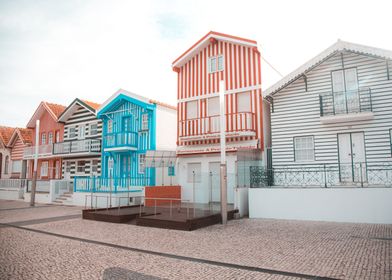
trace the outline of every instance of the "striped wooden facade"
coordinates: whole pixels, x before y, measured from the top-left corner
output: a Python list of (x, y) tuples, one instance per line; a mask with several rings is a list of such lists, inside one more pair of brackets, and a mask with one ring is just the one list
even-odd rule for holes
[[(213, 139), (192, 141), (192, 137), (219, 132), (219, 128), (214, 130), (214, 124), (219, 122), (219, 116), (208, 116), (208, 98), (219, 96), (219, 81), (224, 80), (227, 94), (225, 98), (226, 108), (226, 132), (232, 132), (250, 131), (255, 133), (245, 136), (228, 138), (227, 142), (233, 142), (255, 139), (259, 140), (259, 148), (263, 147), (261, 81), (261, 65), (260, 56), (256, 42), (214, 32), (210, 32), (182, 56), (173, 63), (173, 69), (178, 73), (177, 86), (178, 142), (178, 146), (214, 144), (219, 142), (218, 136)], [(243, 92), (250, 92), (250, 112), (238, 112), (237, 95)], [(208, 57), (223, 55), (223, 71), (209, 73)], [(198, 101), (197, 119), (187, 119), (187, 104), (191, 101)], [(180, 58), (184, 61), (179, 63)]]
[[(103, 132), (102, 173), (102, 178), (126, 178), (131, 186), (144, 185), (153, 185), (155, 177), (153, 170), (149, 169), (145, 169), (139, 164), (140, 158), (144, 156), (147, 150), (155, 150), (156, 146), (155, 130), (156, 126), (156, 104), (149, 103), (148, 100), (140, 99), (135, 95), (124, 91), (119, 91), (109, 102), (104, 104), (98, 113), (98, 117), (103, 121)], [(148, 118), (148, 123), (147, 127), (143, 127), (143, 118)], [(109, 127), (111, 125), (111, 132)]]
[[(293, 167), (303, 165), (327, 164), (327, 166), (340, 166), (340, 174), (342, 165), (341, 152), (339, 152), (339, 135), (345, 134), (360, 133), (364, 138), (364, 161), (360, 163), (368, 167), (375, 166), (392, 165), (392, 78), (390, 74), (392, 67), (389, 59), (372, 54), (371, 50), (364, 53), (357, 51), (352, 51), (344, 49), (336, 51), (317, 62), (311, 69), (280, 88), (268, 93), (271, 104), (272, 163), (273, 168)], [(344, 69), (355, 69), (357, 74), (358, 88), (360, 97), (359, 104), (361, 111), (349, 114), (337, 114), (330, 119), (333, 121), (326, 121), (322, 96), (333, 93), (332, 72)], [(294, 138), (299, 136), (312, 136), (314, 140), (314, 159), (306, 162), (296, 160), (294, 148)], [(363, 96), (362, 92), (366, 92), (367, 96)]]
[[(61, 145), (79, 147), (81, 142), (85, 143), (82, 148), (87, 148), (80, 151), (72, 151), (67, 154), (64, 153), (64, 157), (62, 167), (62, 174), (64, 179), (72, 179), (76, 176), (99, 176), (101, 173), (101, 150), (102, 128), (102, 121), (96, 117), (95, 108), (90, 107), (82, 101), (77, 98), (66, 110), (63, 114), (67, 117), (60, 116), (60, 120), (64, 120), (64, 141)], [(94, 145), (95, 150), (91, 151), (90, 145)], [(90, 140), (96, 142), (89, 142), (85, 140)], [(68, 109), (71, 113), (67, 114)], [(93, 125), (94, 127), (92, 132)]]

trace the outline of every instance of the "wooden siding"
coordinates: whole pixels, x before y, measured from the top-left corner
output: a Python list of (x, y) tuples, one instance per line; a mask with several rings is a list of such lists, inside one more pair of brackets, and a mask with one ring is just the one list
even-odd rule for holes
[[(256, 136), (252, 136), (233, 138), (228, 138), (228, 142), (243, 140), (260, 139), (260, 147), (263, 147), (261, 80), (261, 68), (260, 53), (253, 47), (249, 47), (222, 41), (218, 41), (215, 43), (211, 43), (197, 54), (192, 57), (189, 61), (179, 68), (177, 87), (178, 89), (177, 95), (178, 103), (177, 107), (178, 129), (177, 135), (179, 145), (193, 145), (218, 143), (220, 139), (184, 142), (180, 140), (180, 135), (188, 134), (189, 128), (179, 124), (187, 119), (187, 113), (186, 102), (193, 100), (198, 100), (198, 119), (207, 118), (207, 98), (218, 96), (219, 90), (219, 80), (225, 79), (225, 89), (231, 93), (225, 96), (226, 108), (226, 114), (230, 115), (226, 123), (227, 128), (235, 127), (235, 124), (242, 122), (243, 115), (238, 114), (237, 105), (237, 94), (240, 92), (250, 92), (251, 100), (251, 113), (255, 114), (254, 123)], [(213, 73), (209, 73), (208, 68), (208, 57), (222, 55), (224, 58), (224, 70)], [(197, 130), (203, 129), (197, 126)]]
[(26, 146), (24, 144), (21, 139), (17, 135), (17, 139), (16, 139), (11, 151), (11, 160), (15, 161), (18, 160), (22, 160), (23, 158), (23, 151)]
[[(305, 81), (302, 77), (273, 95), (273, 106), (271, 106), (271, 127), (273, 152), (272, 153), (274, 167), (292, 164), (303, 164), (294, 160), (293, 136), (314, 135), (315, 153), (315, 163), (338, 163), (338, 153), (337, 134), (348, 132), (364, 132), (365, 142), (365, 153), (367, 162), (391, 162), (391, 144), (389, 131), (392, 127), (392, 80), (388, 80), (386, 62), (385, 60), (346, 51), (335, 55), (325, 61), (306, 74), (307, 80), (307, 92), (305, 85)], [(325, 124), (320, 123), (320, 107), (319, 94), (332, 92), (331, 71), (354, 67), (357, 68), (359, 88), (370, 88), (374, 119)]]
[[(69, 162), (70, 171), (69, 169), (70, 180), (71, 179), (72, 179), (76, 176), (86, 176), (90, 177), (94, 175), (98, 177), (101, 173), (101, 157), (77, 157), (79, 158), (71, 159), (65, 159), (63, 160), (62, 169), (63, 178), (65, 178), (67, 162)], [(77, 162), (79, 161), (84, 161), (86, 162), (85, 167), (85, 171), (83, 172), (77, 172)], [(93, 161), (97, 161), (97, 172), (93, 172), (92, 169)]]
[[(78, 134), (81, 126), (85, 126), (85, 139), (96, 138), (102, 138), (102, 120), (97, 119), (96, 115), (84, 107), (79, 105), (78, 108), (73, 114), (66, 122), (64, 126), (64, 141), (78, 140)], [(93, 135), (90, 135), (90, 129), (92, 124), (97, 124), (97, 134)], [(69, 133), (70, 127), (75, 127), (76, 136), (71, 138)]]

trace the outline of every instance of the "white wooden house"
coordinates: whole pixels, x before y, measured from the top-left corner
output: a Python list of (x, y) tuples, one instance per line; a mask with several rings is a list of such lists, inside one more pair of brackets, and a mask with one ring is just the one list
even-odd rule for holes
[(392, 159), (391, 155), (392, 129), (392, 52), (376, 48), (339, 41), (288, 75), (264, 92), (264, 98), (270, 102), (272, 153), (272, 165), (274, 185), (294, 186), (317, 185), (328, 187), (353, 185), (374, 186), (392, 184)]

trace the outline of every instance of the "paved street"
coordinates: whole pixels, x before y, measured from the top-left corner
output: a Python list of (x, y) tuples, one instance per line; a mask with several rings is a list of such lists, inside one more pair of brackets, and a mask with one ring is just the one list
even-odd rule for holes
[(259, 219), (255, 220), (245, 219), (230, 221), (227, 226), (217, 225), (191, 232), (140, 227), (126, 224), (111, 224), (80, 219), (81, 208), (60, 206), (40, 205), (31, 209), (27, 203), (0, 200), (0, 279), (289, 279), (325, 277), (339, 279), (392, 279), (392, 225), (380, 225), (272, 220)]

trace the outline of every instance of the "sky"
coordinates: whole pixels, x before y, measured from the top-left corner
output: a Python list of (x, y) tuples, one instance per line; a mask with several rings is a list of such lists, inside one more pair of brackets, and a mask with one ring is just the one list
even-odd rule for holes
[[(176, 75), (171, 68), (171, 63), (194, 43), (211, 30), (256, 40), (263, 58), (270, 63), (283, 75), (288, 74), (340, 39), (351, 42), (392, 50), (391, 22), (392, 16), (392, 1), (353, 1), (349, 0), (309, 1), (302, 0), (288, 1), (275, 0), (263, 1), (238, 0), (212, 1), (126, 0), (105, 1), (97, 0), (34, 0), (0, 0), (0, 125), (25, 127), (40, 102), (46, 101), (67, 106), (76, 98), (102, 103), (120, 88), (154, 99), (176, 105)], [(262, 88), (267, 89), (282, 77), (263, 61), (262, 72)]]

